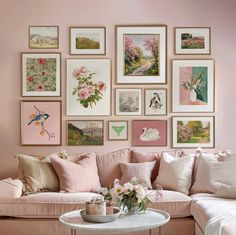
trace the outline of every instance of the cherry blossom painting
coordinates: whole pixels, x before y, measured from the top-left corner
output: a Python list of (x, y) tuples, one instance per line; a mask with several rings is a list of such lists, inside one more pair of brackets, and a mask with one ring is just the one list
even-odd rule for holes
[(40, 53), (36, 54), (30, 53), (22, 53), (22, 96), (60, 96), (60, 53)]
[(166, 84), (166, 25), (161, 25), (157, 26), (116, 26), (116, 33), (117, 65), (117, 83), (122, 84), (142, 84), (155, 83)]
[(173, 124), (172, 122), (173, 128), (173, 147), (206, 147), (211, 148), (209, 147), (214, 147), (214, 117), (173, 117)]
[(110, 68), (111, 64), (109, 59), (68, 59), (67, 62), (67, 115), (110, 115), (110, 107), (111, 101), (110, 97), (111, 93), (111, 75)]
[(22, 101), (21, 104), (21, 145), (61, 145), (61, 101)]

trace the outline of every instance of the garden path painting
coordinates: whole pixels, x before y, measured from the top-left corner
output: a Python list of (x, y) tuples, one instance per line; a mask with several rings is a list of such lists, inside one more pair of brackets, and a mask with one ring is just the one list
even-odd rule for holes
[(124, 34), (124, 76), (159, 76), (160, 72), (159, 53), (160, 34)]

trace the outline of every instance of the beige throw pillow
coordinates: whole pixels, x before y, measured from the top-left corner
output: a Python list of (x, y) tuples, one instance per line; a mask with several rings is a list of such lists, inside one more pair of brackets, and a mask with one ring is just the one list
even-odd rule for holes
[(178, 158), (172, 156), (167, 153), (163, 153), (160, 163), (159, 173), (153, 185), (155, 189), (157, 184), (161, 185), (164, 189), (166, 189), (178, 191), (188, 195), (189, 193), (189, 189), (191, 185), (192, 175), (193, 166), (194, 162), (194, 158), (191, 156), (185, 156)]
[(59, 180), (57, 175), (53, 167), (50, 162), (42, 160), (43, 161), (41, 161), (34, 157), (26, 155), (20, 154), (16, 154), (16, 158), (18, 162), (21, 174), (20, 176), (24, 184), (25, 190), (27, 192), (51, 191), (59, 191)]

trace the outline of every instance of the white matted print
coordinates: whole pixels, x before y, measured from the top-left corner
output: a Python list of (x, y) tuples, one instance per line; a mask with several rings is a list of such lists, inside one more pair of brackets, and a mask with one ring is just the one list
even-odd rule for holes
[(214, 117), (212, 116), (210, 117), (206, 116), (196, 117), (198, 116), (193, 117), (187, 116), (183, 117), (177, 116), (176, 117), (172, 117), (172, 147), (175, 148), (193, 148), (200, 147), (213, 148), (214, 146), (215, 138), (214, 140), (215, 134), (215, 130)]
[(98, 54), (102, 55), (106, 54), (106, 28), (104, 27), (71, 27), (70, 30), (70, 52), (73, 56), (73, 54), (84, 55), (94, 55)]
[(104, 115), (102, 116), (110, 115), (111, 97), (111, 59), (67, 59), (67, 115), (81, 115), (85, 116), (96, 115)]
[(176, 27), (175, 30), (175, 54), (210, 54), (210, 53), (211, 47), (210, 49), (211, 44), (210, 39), (211, 41), (211, 29), (208, 27)]
[(136, 89), (128, 88), (124, 89), (120, 88), (118, 88), (114, 91), (116, 91), (116, 115), (122, 115), (126, 116), (133, 115), (141, 115), (141, 103), (142, 89)]
[(22, 53), (22, 96), (60, 96), (60, 75), (61, 53)]
[(127, 140), (128, 138), (128, 121), (108, 121), (108, 140)]
[(173, 73), (172, 82), (172, 112), (214, 112), (214, 60), (173, 60), (172, 69)]
[(167, 115), (167, 89), (163, 89), (145, 89), (145, 115)]
[(167, 26), (163, 25), (151, 25), (149, 26), (116, 26), (116, 72), (116, 80), (118, 84), (149, 84), (153, 83), (160, 84), (166, 84), (166, 55), (167, 47), (166, 42)]

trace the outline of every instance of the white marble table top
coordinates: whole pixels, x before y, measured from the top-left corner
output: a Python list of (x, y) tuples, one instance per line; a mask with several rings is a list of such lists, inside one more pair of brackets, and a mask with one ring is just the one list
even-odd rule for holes
[(145, 213), (141, 213), (133, 215), (124, 215), (120, 217), (114, 221), (107, 223), (92, 223), (84, 221), (81, 216), (80, 213), (81, 210), (72, 211), (64, 214), (59, 217), (60, 222), (61, 222), (73, 230), (80, 230), (98, 232), (104, 232), (102, 233), (109, 232), (107, 233), (116, 232), (131, 232), (147, 230), (153, 229), (161, 226), (167, 223), (170, 219), (170, 215), (163, 211), (151, 209), (147, 209)]

